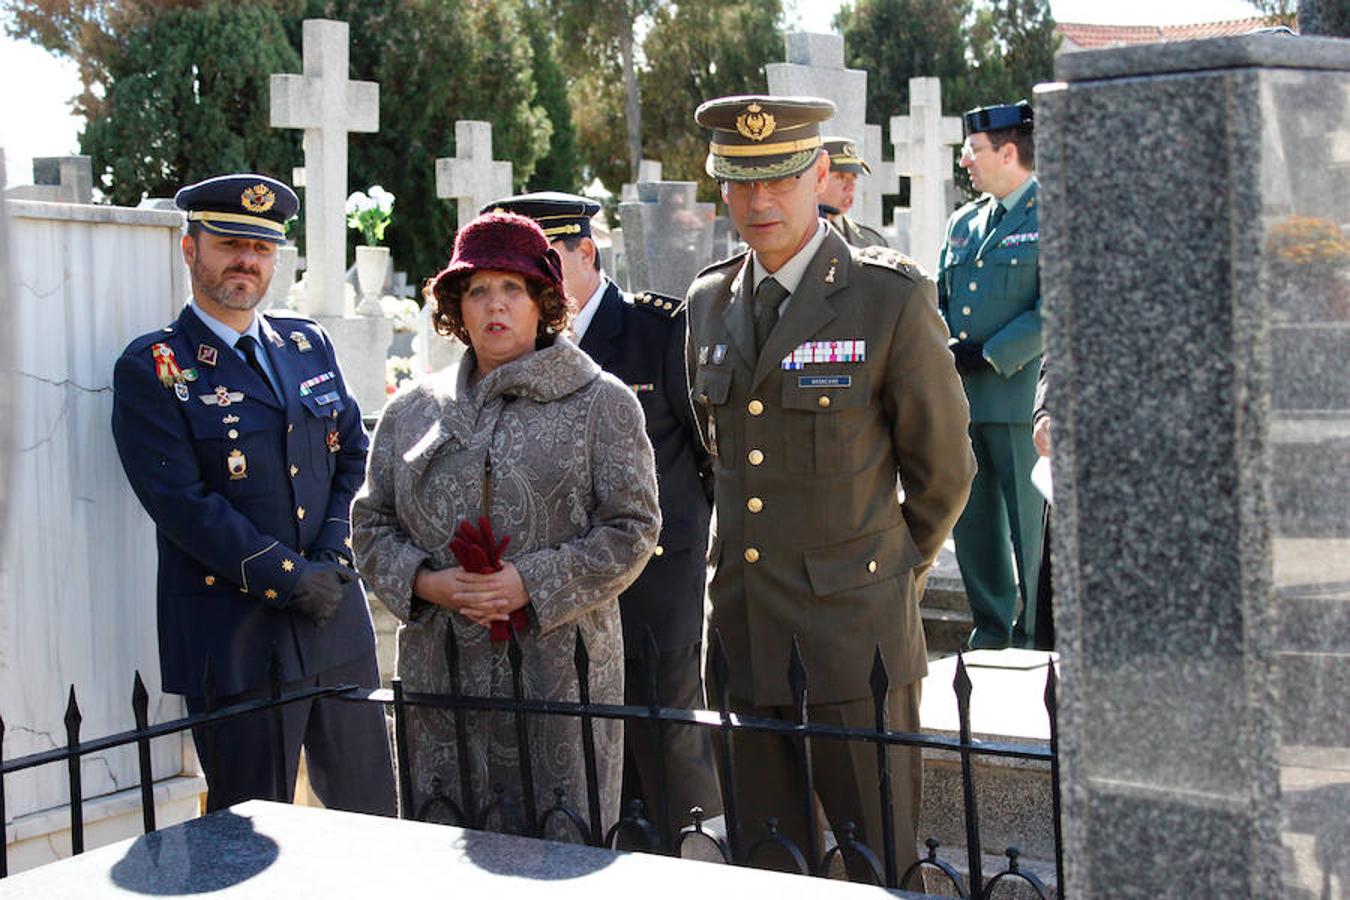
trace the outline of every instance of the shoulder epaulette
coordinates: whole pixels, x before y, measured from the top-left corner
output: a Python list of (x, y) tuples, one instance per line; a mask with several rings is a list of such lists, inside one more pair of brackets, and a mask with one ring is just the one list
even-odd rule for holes
[(311, 317), (300, 312), (286, 307), (277, 307), (263, 311), (263, 315), (269, 318), (288, 320), (288, 322), (303, 321), (313, 324), (317, 324)]
[(879, 231), (872, 227), (862, 223), (854, 223), (859, 230), (870, 235), (874, 238), (881, 241), (884, 246), (886, 243), (886, 237)]
[(672, 318), (685, 308), (685, 300), (649, 291), (633, 294), (633, 303), (635, 307), (646, 310), (663, 318)]
[(913, 280), (918, 280), (927, 276), (918, 262), (901, 252), (888, 247), (878, 246), (870, 246), (855, 250), (855, 258), (862, 263), (888, 269), (893, 270)]

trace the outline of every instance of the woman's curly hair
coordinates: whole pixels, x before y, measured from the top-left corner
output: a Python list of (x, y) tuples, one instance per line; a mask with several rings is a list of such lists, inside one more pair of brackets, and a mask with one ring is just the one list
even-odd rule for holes
[[(472, 271), (428, 281), (423, 290), (424, 300), (435, 303), (432, 322), (438, 334), (455, 337), (467, 345), (472, 346), (462, 317), (462, 297), (472, 277)], [(566, 296), (555, 288), (532, 278), (522, 275), (527, 291), (540, 313), (537, 338), (543, 338), (564, 331), (568, 325), (569, 313)]]

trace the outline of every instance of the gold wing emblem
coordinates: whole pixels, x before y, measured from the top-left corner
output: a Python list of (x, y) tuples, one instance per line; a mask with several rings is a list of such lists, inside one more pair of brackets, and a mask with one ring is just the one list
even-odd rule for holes
[(758, 103), (752, 103), (747, 107), (746, 112), (737, 117), (736, 124), (737, 130), (742, 136), (754, 141), (761, 141), (773, 134), (776, 124), (774, 116), (764, 111)]
[(274, 206), (276, 198), (274, 192), (264, 184), (259, 184), (245, 190), (242, 194), (240, 202), (245, 209), (254, 213), (265, 213)]

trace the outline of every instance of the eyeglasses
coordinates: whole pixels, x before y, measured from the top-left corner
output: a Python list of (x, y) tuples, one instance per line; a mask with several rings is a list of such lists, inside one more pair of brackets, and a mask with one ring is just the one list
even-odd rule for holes
[(738, 198), (751, 196), (754, 191), (754, 186), (758, 185), (769, 194), (776, 197), (788, 194), (799, 184), (803, 173), (778, 179), (753, 181), (733, 181), (725, 180), (721, 181), (722, 190), (727, 194)]

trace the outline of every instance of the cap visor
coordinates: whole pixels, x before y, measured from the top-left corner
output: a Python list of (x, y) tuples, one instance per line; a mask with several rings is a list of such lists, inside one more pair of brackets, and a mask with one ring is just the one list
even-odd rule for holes
[(197, 220), (196, 224), (200, 225), (204, 230), (217, 235), (229, 237), (239, 237), (266, 241), (279, 244), (284, 243), (286, 239), (284, 235), (269, 229), (244, 223), (228, 223), (217, 221)]

